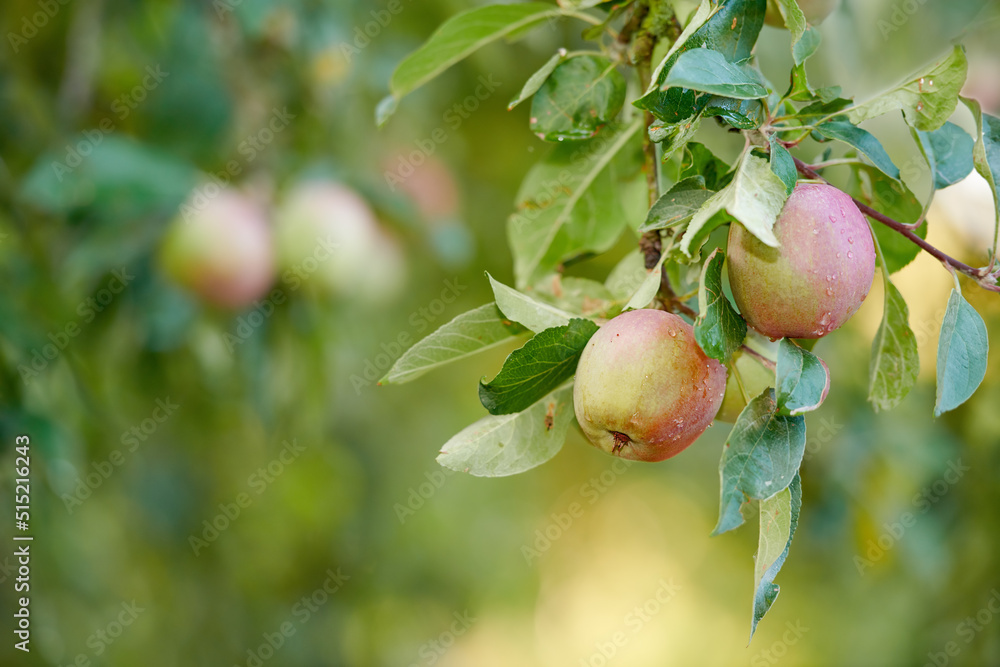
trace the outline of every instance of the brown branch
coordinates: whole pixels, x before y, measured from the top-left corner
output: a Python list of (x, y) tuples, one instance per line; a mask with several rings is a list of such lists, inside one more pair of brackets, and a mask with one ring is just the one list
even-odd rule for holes
[[(862, 213), (895, 231), (903, 236), (934, 257), (951, 270), (955, 270), (968, 276), (974, 280), (982, 287), (990, 291), (1000, 292), (1000, 285), (996, 284), (996, 275), (989, 274), (988, 270), (974, 268), (948, 255), (932, 245), (915, 233), (909, 225), (899, 222), (872, 208), (856, 198), (851, 197)], [(793, 156), (796, 165), (799, 172), (806, 177), (828, 183), (825, 179), (810, 166)], [(993, 280), (992, 285), (988, 280)]]

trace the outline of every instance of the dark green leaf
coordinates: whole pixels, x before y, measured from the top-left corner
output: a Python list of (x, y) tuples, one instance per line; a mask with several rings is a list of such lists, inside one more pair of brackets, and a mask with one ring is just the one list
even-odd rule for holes
[(891, 282), (883, 266), (885, 297), (883, 319), (873, 341), (870, 365), (869, 400), (876, 411), (892, 409), (902, 401), (916, 382), (919, 371), (919, 357), (916, 339), (908, 323), (908, 308), (902, 296)]
[(619, 112), (624, 102), (626, 84), (623, 76), (615, 69), (614, 65), (608, 58), (586, 55), (572, 58), (558, 65), (537, 91), (533, 100), (531, 112), (531, 130), (546, 141), (577, 140), (591, 138), (599, 128), (611, 121)]
[(803, 33), (800, 38), (793, 42), (792, 49), (793, 57), (795, 65), (800, 65), (817, 51), (821, 41), (821, 33), (815, 28), (809, 25)]
[(757, 129), (764, 123), (764, 106), (760, 100), (740, 100), (717, 96), (713, 96), (708, 99), (702, 114), (707, 117), (717, 116), (734, 127), (743, 130)]
[(744, 521), (739, 509), (743, 503), (752, 499), (762, 500), (773, 496), (789, 486), (797, 473), (804, 453), (806, 432), (804, 418), (778, 415), (774, 389), (769, 388), (748, 404), (737, 420), (726, 443), (720, 463), (721, 492), (719, 521), (712, 534), (717, 535), (739, 527)]
[(658, 118), (668, 123), (675, 123), (698, 114), (703, 108), (708, 99), (691, 90), (674, 87), (663, 90), (663, 86), (672, 68), (680, 56), (689, 50), (704, 47), (720, 53), (730, 62), (739, 63), (749, 59), (763, 24), (767, 0), (730, 0), (712, 13), (711, 4), (704, 0), (673, 47), (654, 72), (650, 87), (642, 97), (633, 104), (648, 111)]
[(724, 364), (728, 364), (734, 352), (742, 346), (747, 334), (747, 325), (723, 293), (722, 284), (722, 273), (725, 256), (721, 250), (715, 249), (709, 256), (703, 267), (699, 284), (699, 315), (694, 326), (695, 337), (699, 345), (706, 354)]
[(826, 138), (839, 140), (856, 148), (870, 159), (875, 166), (885, 174), (896, 181), (900, 178), (900, 173), (888, 154), (875, 136), (863, 129), (855, 126), (848, 122), (838, 121), (830, 121), (819, 126), (816, 131)]
[(779, 177), (784, 184), (788, 195), (793, 192), (798, 176), (797, 169), (794, 160), (788, 151), (777, 139), (774, 134), (769, 136), (770, 150), (770, 158), (769, 162), (771, 170)]
[(676, 184), (656, 201), (650, 210), (644, 223), (638, 231), (643, 232), (675, 226), (691, 218), (704, 203), (715, 193), (704, 188), (704, 178), (696, 176), (684, 180)]
[(935, 417), (955, 408), (969, 399), (982, 382), (986, 374), (988, 355), (988, 338), (986, 326), (981, 316), (962, 296), (958, 290), (952, 290), (940, 332), (937, 361), (937, 384)]
[(564, 444), (566, 434), (573, 418), (572, 383), (568, 383), (521, 412), (507, 415), (489, 415), (467, 427), (450, 439), (442, 448), (437, 460), (439, 464), (450, 469), (481, 477), (499, 477), (517, 474), (541, 465), (556, 455)]
[(796, 114), (796, 120), (804, 124), (812, 124), (817, 121), (839, 112), (850, 106), (851, 100), (845, 98), (835, 97), (828, 101), (819, 100), (804, 107)]
[(525, 332), (523, 327), (506, 319), (494, 303), (489, 303), (458, 316), (409, 348), (396, 362), (384, 377), (380, 380), (380, 384), (392, 383), (399, 384), (410, 381), (433, 369), (508, 343), (511, 339)]
[(737, 99), (758, 99), (767, 96), (768, 92), (764, 81), (758, 71), (749, 66), (731, 62), (722, 53), (708, 49), (700, 48), (683, 52), (674, 64), (664, 82), (663, 88), (679, 87)]
[(693, 117), (675, 124), (668, 124), (656, 122), (650, 125), (648, 132), (651, 141), (661, 145), (661, 159), (665, 161), (670, 159), (677, 151), (684, 147), (697, 132), (700, 125), (700, 117)]
[(773, 582), (789, 553), (791, 541), (795, 532), (801, 508), (801, 482), (799, 474), (796, 474), (791, 484), (782, 492), (760, 502), (759, 512), (760, 528), (758, 550), (755, 559), (755, 581), (754, 610), (752, 620), (751, 639), (755, 631), (758, 623), (769, 610), (777, 597), (780, 587)]
[(523, 346), (509, 355), (497, 376), (488, 383), (480, 382), (479, 397), (484, 407), (493, 415), (509, 414), (522, 411), (569, 379), (574, 373), (581, 354), (590, 338), (599, 329), (595, 323), (587, 319), (572, 319), (568, 325), (545, 330), (535, 336)]
[(702, 144), (697, 142), (689, 142), (685, 147), (677, 180), (681, 181), (694, 176), (702, 176), (705, 181), (705, 187), (709, 190), (718, 191), (731, 181), (730, 166), (722, 160), (717, 157), (706, 147)]
[(924, 132), (913, 130), (919, 145), (932, 171), (934, 189), (941, 189), (951, 186), (967, 177), (974, 168), (973, 153), (975, 143), (969, 135), (958, 126), (947, 121), (941, 128), (932, 132)]
[(817, 409), (825, 399), (830, 387), (830, 375), (826, 364), (818, 357), (800, 347), (787, 339), (782, 339), (779, 348), (776, 370), (777, 400), (780, 414), (796, 415)]

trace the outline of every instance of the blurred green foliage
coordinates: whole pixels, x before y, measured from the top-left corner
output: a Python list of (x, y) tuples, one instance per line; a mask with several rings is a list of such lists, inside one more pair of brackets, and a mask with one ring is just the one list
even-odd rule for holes
[[(475, 383), (500, 369), (507, 348), (394, 388), (374, 384), (409, 341), (491, 298), (484, 270), (510, 283), (511, 267), (503, 226), (523, 174), (547, 147), (529, 133), (527, 104), (508, 114), (506, 104), (558, 46), (577, 46), (580, 25), (550, 24), (515, 46), (492, 45), (407, 99), (387, 127), (376, 132), (372, 114), (395, 64), (466, 2), (403, 0), (398, 14), (359, 0), (6, 1), (0, 16), (0, 271), (7, 286), (0, 294), (0, 597), (3, 665), (533, 665), (598, 665), (611, 645), (618, 665), (912, 665), (947, 658), (950, 664), (1000, 664), (1000, 617), (986, 606), (1000, 588), (1000, 366), (995, 353), (981, 391), (958, 410), (933, 420), (933, 367), (897, 410), (875, 415), (866, 403), (869, 329), (863, 319), (817, 344), (834, 380), (830, 400), (809, 419), (802, 511), (794, 552), (780, 575), (781, 599), (746, 648), (754, 531), (709, 539), (718, 504), (718, 456), (726, 430), (718, 425), (684, 455), (661, 465), (617, 467), (576, 432), (552, 463), (515, 479), (479, 480), (439, 469), (433, 459), (445, 439), (482, 415)], [(407, 290), (379, 305), (294, 292), (233, 348), (225, 340), (255, 313), (210, 309), (166, 280), (155, 259), (159, 239), (191, 188), (219, 174), (270, 204), (305, 175), (326, 175), (359, 190), (406, 249)], [(838, 84), (861, 98), (900, 79), (962, 38), (989, 79), (978, 88), (996, 93), (997, 13), (972, 0), (943, 3), (849, 0), (820, 28), (825, 42), (809, 66), (815, 85)], [(31, 654), (13, 649), (14, 436), (32, 437)], [(458, 185), (460, 204), (444, 221), (422, 213), (415, 198), (385, 179), (427, 144)], [(909, 276), (910, 293), (941, 299), (910, 317), (922, 344), (932, 349), (951, 277), (937, 267)], [(758, 52), (765, 73), (776, 79), (788, 70), (788, 33), (766, 28)], [(908, 136), (871, 123), (899, 165), (917, 153)], [(994, 296), (969, 292), (1000, 350), (1000, 309)], [(602, 278), (636, 241), (627, 237), (609, 259), (573, 268), (576, 275)], [(456, 112), (486, 74), (501, 86), (472, 111)], [(710, 127), (698, 139), (731, 160), (737, 149)], [(266, 142), (260, 132), (277, 108), (295, 118)], [(440, 300), (447, 280), (461, 287), (453, 304)], [(677, 588), (666, 603), (655, 597), (664, 580)]]

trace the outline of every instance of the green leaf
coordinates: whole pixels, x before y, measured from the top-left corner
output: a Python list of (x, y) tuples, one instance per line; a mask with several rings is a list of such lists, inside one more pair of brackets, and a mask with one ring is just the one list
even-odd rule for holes
[(807, 27), (800, 37), (794, 40), (792, 46), (792, 52), (795, 65), (800, 66), (817, 51), (821, 43), (821, 33), (815, 28), (811, 26)]
[(869, 400), (876, 412), (891, 409), (898, 405), (915, 385), (919, 371), (919, 357), (916, 339), (908, 323), (908, 308), (902, 296), (892, 283), (883, 261), (883, 274), (885, 298), (883, 319), (873, 341), (870, 364)]
[(663, 85), (664, 89), (672, 87), (684, 88), (736, 99), (758, 99), (767, 96), (768, 92), (764, 81), (759, 72), (748, 66), (731, 62), (721, 53), (708, 49), (701, 48), (687, 51), (681, 54), (671, 69)]
[(702, 114), (707, 117), (717, 116), (725, 122), (738, 129), (747, 130), (760, 128), (764, 121), (764, 106), (762, 102), (756, 99), (742, 100), (718, 96), (713, 96), (708, 99)]
[(752, 499), (764, 500), (788, 488), (797, 473), (804, 453), (806, 432), (804, 418), (800, 416), (783, 416), (778, 414), (774, 390), (768, 388), (748, 404), (738, 418), (726, 443), (720, 463), (721, 492), (719, 521), (712, 534), (718, 535), (738, 527), (745, 522), (739, 509), (743, 503)]
[(747, 334), (747, 324), (734, 308), (725, 295), (722, 288), (722, 273), (725, 256), (721, 249), (714, 249), (703, 266), (699, 283), (699, 315), (694, 325), (694, 331), (697, 343), (707, 355), (725, 364), (729, 364), (734, 352), (742, 346)]
[(782, 339), (779, 348), (776, 369), (777, 401), (780, 414), (796, 415), (817, 409), (825, 399), (829, 391), (830, 385), (829, 369), (821, 359), (787, 339)]
[[(856, 165), (853, 170), (853, 175), (849, 190), (852, 195), (868, 204), (873, 208), (898, 221), (906, 223), (916, 222), (921, 216), (923, 208), (920, 202), (902, 181), (893, 180), (877, 169), (862, 165)], [(876, 221), (871, 224), (873, 233), (879, 244), (890, 274), (898, 271), (910, 263), (920, 253), (920, 248), (904, 236)], [(925, 239), (927, 232), (926, 222), (913, 231), (919, 236)]]
[(998, 223), (995, 231), (994, 248), (995, 254), (1000, 242), (1000, 119), (982, 113), (979, 103), (974, 100), (962, 98), (964, 102), (973, 114), (977, 125), (976, 140), (973, 154), (976, 171), (990, 184), (993, 193)]
[(816, 132), (824, 137), (841, 141), (856, 148), (863, 154), (868, 157), (877, 168), (892, 179), (896, 180), (900, 179), (900, 172), (880, 142), (875, 136), (863, 129), (843, 121), (831, 121), (822, 124), (816, 128)]
[(961, 181), (970, 174), (974, 167), (973, 154), (976, 142), (960, 127), (947, 121), (940, 129), (930, 132), (912, 131), (932, 173), (933, 190), (943, 189)]
[(508, 240), (513, 254), (518, 287), (531, 284), (552, 271), (562, 262), (585, 252), (604, 252), (612, 246), (625, 226), (620, 197), (620, 186), (613, 158), (632, 141), (641, 125), (641, 118), (619, 132), (605, 130), (592, 140), (559, 145), (541, 162), (535, 165), (526, 176), (518, 195), (517, 211), (508, 219)]
[(717, 157), (706, 147), (702, 144), (697, 142), (690, 142), (685, 146), (677, 181), (681, 181), (692, 177), (700, 177), (704, 178), (706, 189), (716, 191), (720, 190), (731, 181), (730, 166), (722, 160)]
[(907, 81), (875, 98), (848, 108), (846, 112), (851, 122), (857, 125), (864, 121), (898, 109), (902, 110), (908, 124), (921, 131), (932, 131), (942, 126), (954, 112), (957, 105), (959, 93), (966, 79), (968, 64), (963, 46), (955, 46), (949, 56)]
[(605, 318), (613, 317), (620, 312), (615, 295), (604, 285), (598, 281), (577, 277), (569, 277), (555, 274), (534, 286), (532, 294), (556, 307), (571, 313), (578, 314), (588, 318), (600, 317)]
[(506, 319), (494, 303), (488, 303), (458, 316), (415, 344), (404, 353), (381, 380), (380, 384), (390, 383), (399, 384), (411, 381), (427, 372), (447, 364), (508, 343), (511, 339), (524, 333), (523, 327)]
[[(535, 26), (549, 18), (567, 15), (567, 11), (546, 3), (531, 2), (519, 4), (493, 5), (472, 9), (453, 16), (440, 26), (425, 44), (405, 58), (396, 68), (390, 79), (390, 90), (396, 101), (429, 81), (451, 66), (487, 44), (515, 33), (522, 35), (525, 29)], [(393, 110), (380, 104), (379, 124), (384, 123)]]
[(701, 117), (693, 117), (674, 124), (667, 124), (655, 122), (649, 126), (648, 130), (650, 141), (661, 144), (661, 160), (665, 161), (670, 159), (677, 151), (686, 146), (689, 141), (696, 135), (700, 125)]
[(586, 55), (570, 59), (558, 65), (539, 89), (532, 102), (530, 130), (546, 141), (578, 140), (592, 138), (597, 131), (616, 116), (624, 103), (626, 87), (625, 79), (608, 58)]
[(568, 325), (545, 330), (535, 336), (522, 347), (514, 351), (507, 357), (501, 370), (493, 380), (488, 383), (480, 382), (479, 391), (480, 401), (490, 414), (496, 415), (516, 413), (525, 409), (572, 377), (587, 342), (598, 329), (597, 325), (589, 319), (572, 319)]
[(771, 169), (767, 160), (757, 156), (751, 151), (746, 151), (731, 183), (709, 199), (693, 217), (681, 241), (681, 250), (690, 257), (690, 248), (695, 241), (704, 239), (712, 231), (712, 226), (707, 224), (718, 212), (725, 210), (765, 244), (772, 247), (778, 247), (778, 242), (772, 230), (774, 224), (788, 196), (785, 184)]
[(451, 438), (442, 448), (437, 460), (439, 464), (450, 469), (480, 477), (499, 477), (517, 474), (538, 466), (554, 457), (563, 446), (567, 432), (573, 418), (572, 383), (567, 384), (544, 397), (522, 412), (506, 415), (489, 415), (467, 427)]
[(668, 123), (675, 123), (698, 114), (708, 99), (689, 89), (673, 87), (663, 90), (663, 85), (679, 57), (690, 50), (704, 47), (720, 53), (731, 63), (741, 63), (751, 57), (753, 47), (761, 30), (766, 9), (766, 0), (729, 0), (713, 13), (711, 4), (704, 0), (681, 35), (653, 73), (650, 87), (643, 96), (634, 102), (635, 106), (648, 111), (658, 118)]
[(769, 610), (776, 599), (780, 589), (773, 581), (786, 559), (790, 549), (790, 545), (796, 529), (801, 509), (801, 479), (797, 473), (788, 488), (770, 498), (760, 501), (759, 514), (760, 528), (758, 548), (755, 558), (754, 608), (750, 635), (752, 639), (758, 623)]
[(691, 218), (706, 201), (715, 193), (704, 188), (704, 179), (700, 176), (686, 179), (677, 183), (658, 199), (649, 211), (646, 220), (639, 229), (639, 233), (676, 226)]
[(656, 295), (660, 287), (662, 278), (662, 268), (669, 254), (665, 249), (656, 264), (653, 268), (646, 271), (646, 277), (632, 296), (626, 306), (626, 309), (638, 309), (646, 307), (653, 299)]
[(627, 301), (645, 280), (647, 276), (645, 265), (645, 258), (640, 249), (636, 248), (624, 257), (612, 270), (605, 281), (605, 285), (618, 301)]
[(798, 178), (797, 168), (795, 164), (794, 160), (788, 150), (777, 140), (776, 136), (772, 134), (768, 137), (770, 146), (770, 158), (769, 162), (771, 170), (780, 178), (785, 187), (788, 197), (792, 194)]
[(538, 70), (527, 80), (519, 93), (508, 105), (508, 111), (513, 109), (525, 100), (534, 95), (545, 82), (556, 68), (566, 57), (566, 53), (565, 49), (560, 49), (560, 52), (554, 55)]
[(538, 333), (550, 328), (566, 325), (573, 318), (571, 314), (553, 306), (534, 299), (497, 281), (487, 273), (496, 299), (496, 305), (506, 317)]
[[(775, 3), (784, 21), (784, 24), (791, 34), (793, 44), (800, 40), (808, 27), (808, 23), (804, 14), (797, 4), (796, 0), (775, 0)], [(797, 64), (802, 61), (796, 61)]]
[(935, 409), (934, 413), (936, 417), (959, 406), (971, 397), (982, 382), (986, 374), (988, 357), (988, 338), (986, 326), (981, 316), (962, 296), (958, 290), (952, 290), (940, 332), (937, 361), (937, 385)]

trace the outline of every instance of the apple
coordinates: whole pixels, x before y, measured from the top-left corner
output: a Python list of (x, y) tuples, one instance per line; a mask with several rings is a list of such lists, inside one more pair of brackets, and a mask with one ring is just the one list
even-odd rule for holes
[(406, 283), (406, 259), (400, 244), (382, 228), (368, 203), (352, 189), (335, 181), (317, 180), (298, 184), (290, 190), (275, 213), (278, 260), (285, 283), (296, 287), (300, 285), (315, 293), (372, 302), (382, 302), (397, 296)]
[(166, 274), (177, 283), (209, 303), (228, 308), (239, 309), (264, 296), (272, 285), (275, 275), (272, 236), (263, 207), (236, 189), (226, 188), (215, 191), (214, 196), (196, 191), (168, 227), (160, 251), (160, 263)]
[(696, 342), (692, 326), (675, 314), (645, 308), (621, 314), (603, 325), (588, 343), (579, 361), (574, 388), (574, 407), (577, 420), (589, 441), (603, 451), (626, 459), (653, 462), (673, 457), (691, 445), (711, 424), (722, 402), (726, 381), (726, 369), (717, 361), (706, 356)]
[[(817, 25), (833, 12), (840, 0), (798, 0), (798, 6), (802, 11), (808, 23), (812, 25)], [(785, 21), (775, 0), (768, 0), (765, 18), (765, 23), (774, 27), (785, 28)]]
[(772, 228), (781, 247), (775, 248), (765, 245), (739, 223), (731, 224), (728, 243), (728, 274), (734, 300), (747, 323), (759, 332), (775, 340), (779, 338), (820, 338), (840, 327), (858, 310), (870, 290), (874, 278), (875, 250), (867, 220), (847, 194), (827, 184), (798, 183)]

